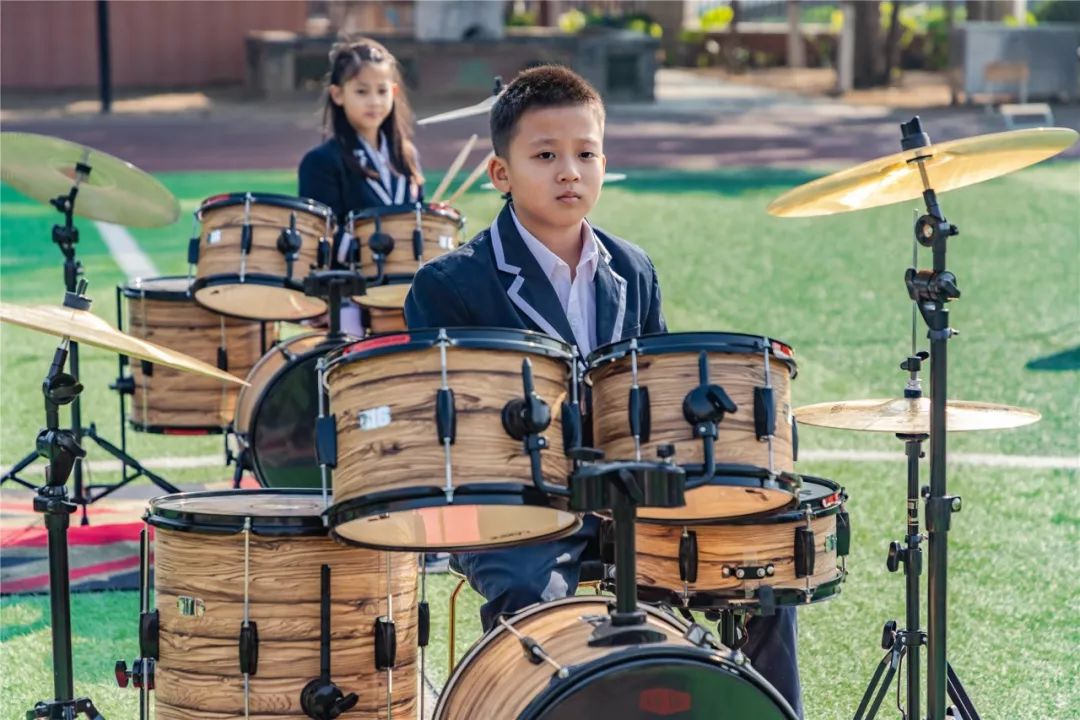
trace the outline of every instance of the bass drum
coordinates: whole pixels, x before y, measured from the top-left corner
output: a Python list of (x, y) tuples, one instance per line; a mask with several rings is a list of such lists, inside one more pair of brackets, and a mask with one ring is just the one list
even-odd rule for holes
[[(743, 655), (720, 646), (696, 644), (687, 638), (688, 624), (655, 608), (642, 606), (650, 628), (666, 633), (668, 641), (644, 645), (591, 647), (587, 642), (593, 628), (608, 616), (608, 598), (580, 596), (531, 606), (506, 620), (478, 641), (457, 667), (441, 695), (434, 717), (438, 720), (512, 720), (578, 720), (605, 717), (627, 720), (674, 718), (686, 720), (794, 720), (796, 716), (781, 695), (748, 665)], [(523, 635), (542, 648), (546, 660), (534, 662), (522, 651)]]
[(250, 387), (244, 388), (238, 400), (234, 431), (243, 450), (244, 462), (253, 472), (261, 486), (276, 488), (321, 488), (321, 473), (315, 457), (315, 425), (318, 414), (317, 363), (320, 358), (347, 342), (355, 342), (351, 337), (340, 343), (328, 342), (326, 333), (311, 333), (293, 337), (274, 346), (257, 364), (247, 378)]

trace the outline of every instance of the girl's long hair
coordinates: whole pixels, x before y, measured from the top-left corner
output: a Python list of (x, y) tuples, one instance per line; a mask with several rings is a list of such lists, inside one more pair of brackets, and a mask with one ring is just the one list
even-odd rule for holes
[(329, 93), (329, 85), (342, 86), (359, 73), (366, 64), (389, 64), (392, 80), (400, 89), (394, 99), (391, 111), (379, 128), (387, 139), (391, 164), (397, 172), (407, 176), (418, 185), (423, 183), (412, 133), (413, 114), (407, 99), (398, 62), (383, 45), (371, 39), (361, 38), (356, 40), (338, 42), (332, 48), (330, 54), (330, 70), (328, 75), (323, 120), (325, 131), (332, 134), (343, 150), (347, 162), (355, 170), (374, 179), (378, 179), (378, 172), (373, 166), (363, 167), (356, 159), (354, 152), (359, 144), (356, 130), (351, 126), (342, 107), (334, 103)]

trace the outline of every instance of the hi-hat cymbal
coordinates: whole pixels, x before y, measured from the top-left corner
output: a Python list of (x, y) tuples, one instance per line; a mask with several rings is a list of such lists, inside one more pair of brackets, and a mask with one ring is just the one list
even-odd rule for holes
[(404, 307), (405, 301), (411, 287), (411, 283), (397, 283), (385, 285), (371, 286), (366, 287), (366, 294), (353, 297), (354, 302), (361, 306), (372, 308), (390, 310), (400, 310)]
[[(794, 409), (794, 416), (800, 424), (848, 430), (905, 434), (929, 434), (931, 400), (925, 397), (916, 399), (876, 399), (821, 403)], [(1042, 416), (1037, 410), (997, 404), (963, 401), (948, 401), (946, 409), (946, 429), (950, 432), (993, 430), (1021, 427), (1038, 421)]]
[(774, 200), (766, 209), (770, 214), (781, 217), (807, 217), (836, 214), (921, 198), (924, 188), (917, 158), (923, 158), (929, 184), (937, 193), (964, 187), (1010, 173), (1056, 155), (1075, 143), (1079, 135), (1075, 130), (1064, 128), (1032, 128), (958, 139), (909, 150), (876, 159), (799, 186)]
[(90, 168), (89, 174), (79, 181), (79, 190), (74, 203), (74, 215), (131, 227), (157, 227), (169, 225), (179, 217), (179, 204), (174, 195), (155, 178), (127, 162), (100, 151), (58, 138), (22, 132), (2, 132), (0, 136), (0, 178), (27, 196), (46, 204), (55, 197), (67, 194), (77, 180), (76, 165), (80, 163)]
[(46, 305), (24, 306), (0, 302), (0, 322), (9, 323), (59, 337), (68, 337), (73, 341), (95, 346), (137, 359), (241, 385), (247, 384), (244, 380), (185, 354), (133, 337), (114, 328), (105, 321), (90, 312), (61, 306)]

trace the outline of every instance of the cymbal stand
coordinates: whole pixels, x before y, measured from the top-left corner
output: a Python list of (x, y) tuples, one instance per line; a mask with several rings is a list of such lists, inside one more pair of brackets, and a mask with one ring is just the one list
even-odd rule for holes
[[(126, 452), (126, 443), (123, 438), (119, 448), (99, 434), (94, 423), (87, 427), (82, 427), (81, 403), (77, 394), (71, 402), (71, 431), (77, 444), (85, 435), (122, 463), (122, 481), (111, 485), (83, 485), (82, 462), (76, 462), (73, 469), (73, 494), (70, 501), (82, 507), (81, 525), (89, 524), (86, 509), (89, 504), (101, 499), (143, 475), (168, 493), (177, 493), (180, 489), (146, 468), (137, 460)], [(79, 233), (73, 222), (75, 204), (80, 184), (87, 179), (93, 168), (83, 162), (77, 162), (75, 168), (75, 181), (68, 193), (51, 200), (50, 204), (64, 215), (64, 225), (53, 225), (52, 240), (60, 249), (65, 259), (63, 273), (66, 293), (81, 297), (85, 290), (85, 281), (80, 279), (83, 273), (83, 266), (75, 257)], [(36, 488), (33, 484), (19, 477), (20, 473), (37, 459), (39, 453), (35, 450), (25, 456), (0, 478), (0, 486), (9, 479), (30, 489)], [(68, 342), (68, 365), (72, 377), (79, 378), (79, 355), (77, 342)], [(104, 490), (94, 495), (95, 488)], [(125, 359), (122, 355), (120, 361), (122, 367)], [(121, 424), (122, 439), (125, 431)], [(135, 471), (128, 475), (129, 467)]]
[[(70, 523), (69, 516), (76, 511), (77, 505), (69, 501), (65, 485), (71, 473), (85, 453), (78, 441), (77, 424), (71, 429), (59, 429), (59, 406), (75, 402), (83, 388), (74, 374), (64, 373), (72, 344), (66, 336), (56, 350), (47, 375), (42, 385), (47, 425), (38, 435), (36, 441), (37, 454), (49, 461), (45, 472), (46, 484), (38, 488), (33, 503), (34, 510), (43, 514), (48, 536), (54, 699), (36, 703), (26, 714), (26, 719), (71, 720), (81, 713), (91, 719), (102, 718), (90, 698), (74, 698), (71, 632), (70, 591), (67, 532)], [(79, 293), (66, 293), (65, 306), (84, 310), (89, 308), (89, 301), (82, 296), (83, 280)]]

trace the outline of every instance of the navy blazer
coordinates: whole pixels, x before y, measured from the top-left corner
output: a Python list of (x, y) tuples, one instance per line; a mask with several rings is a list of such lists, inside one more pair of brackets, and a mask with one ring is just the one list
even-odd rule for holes
[[(542, 332), (575, 346), (574, 336), (554, 288), (517, 231), (508, 204), (500, 213), (493, 224), (464, 245), (427, 263), (417, 272), (405, 305), (405, 316), (409, 328), (480, 326), (527, 329)], [(597, 346), (640, 335), (666, 332), (656, 271), (647, 254), (638, 246), (594, 228), (600, 257), (595, 276), (596, 332)]]

